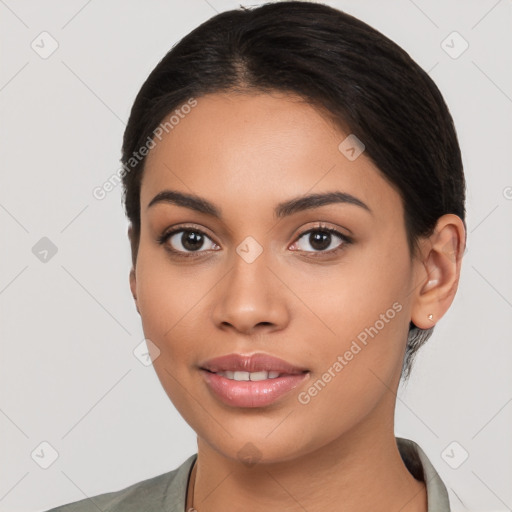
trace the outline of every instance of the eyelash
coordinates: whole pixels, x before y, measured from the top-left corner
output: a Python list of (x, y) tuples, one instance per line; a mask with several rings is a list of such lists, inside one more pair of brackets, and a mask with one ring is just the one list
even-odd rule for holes
[[(321, 224), (299, 234), (293, 244), (294, 244), (303, 237), (308, 234), (316, 232), (327, 233), (333, 234), (341, 239), (342, 243), (337, 247), (328, 251), (302, 251), (309, 254), (312, 253), (314, 258), (326, 255), (332, 256), (345, 248), (345, 247), (353, 242), (352, 238), (339, 232), (340, 231)], [(162, 245), (166, 243), (168, 239), (177, 233), (184, 232), (194, 232), (211, 239), (204, 231), (193, 226), (179, 226), (169, 231), (165, 232), (157, 238), (158, 244)], [(167, 245), (166, 249), (174, 255), (178, 257), (189, 258), (201, 257), (201, 254), (208, 251), (199, 251), (186, 253), (171, 248)]]

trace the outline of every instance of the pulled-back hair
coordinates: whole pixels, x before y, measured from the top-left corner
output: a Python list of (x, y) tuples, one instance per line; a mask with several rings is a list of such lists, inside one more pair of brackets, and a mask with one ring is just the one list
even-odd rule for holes
[[(372, 160), (384, 177), (400, 194), (404, 208), (404, 221), (411, 257), (415, 255), (419, 238), (431, 235), (440, 216), (450, 213), (459, 216), (465, 224), (465, 182), (460, 150), (452, 118), (439, 90), (427, 73), (417, 65), (405, 51), (381, 33), (354, 17), (329, 6), (313, 2), (290, 1), (269, 3), (252, 9), (244, 8), (222, 12), (203, 23), (174, 45), (150, 74), (135, 99), (124, 135), (121, 161), (123, 165), (123, 198), (126, 214), (132, 226), (132, 253), (135, 266), (140, 236), (140, 192), (145, 160), (138, 151), (155, 138), (155, 130), (171, 112), (206, 94), (226, 92), (256, 93), (277, 91), (298, 95), (318, 109), (346, 134), (352, 133), (365, 144), (365, 156)], [(427, 330), (419, 329), (411, 322), (401, 377), (408, 379), (414, 355), (433, 332), (433, 327)]]

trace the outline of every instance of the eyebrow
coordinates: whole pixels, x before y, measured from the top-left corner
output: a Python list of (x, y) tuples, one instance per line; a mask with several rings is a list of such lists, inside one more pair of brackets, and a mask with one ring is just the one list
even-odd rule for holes
[[(274, 215), (278, 218), (282, 218), (306, 210), (320, 207), (325, 205), (334, 204), (348, 204), (358, 206), (372, 214), (372, 210), (361, 200), (350, 194), (338, 191), (301, 196), (279, 203), (274, 210)], [(204, 214), (220, 219), (222, 218), (221, 209), (206, 199), (193, 194), (184, 193), (172, 190), (163, 190), (154, 197), (147, 206), (147, 209), (158, 203), (163, 203), (172, 204), (191, 209)]]

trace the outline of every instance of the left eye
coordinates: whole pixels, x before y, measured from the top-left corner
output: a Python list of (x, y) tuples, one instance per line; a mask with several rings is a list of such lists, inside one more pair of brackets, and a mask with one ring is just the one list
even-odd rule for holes
[[(331, 228), (314, 228), (303, 233), (299, 236), (298, 241), (293, 244), (298, 246), (299, 250), (307, 252), (323, 252), (325, 253), (334, 252), (342, 246), (351, 242), (349, 238), (337, 231)], [(310, 251), (300, 246), (300, 242), (303, 238), (309, 245), (313, 247), (313, 251)], [(332, 244), (336, 241), (332, 238), (337, 238), (342, 242), (332, 247)]]

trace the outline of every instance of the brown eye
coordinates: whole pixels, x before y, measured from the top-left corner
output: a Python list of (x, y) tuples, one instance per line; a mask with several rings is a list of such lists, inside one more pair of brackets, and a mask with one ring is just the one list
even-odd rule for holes
[(182, 228), (175, 229), (162, 235), (157, 241), (161, 244), (165, 244), (169, 251), (177, 254), (188, 255), (187, 253), (196, 253), (207, 252), (201, 249), (211, 250), (218, 246), (205, 234), (205, 233), (198, 229), (194, 228)]
[[(317, 252), (322, 253), (330, 254), (334, 253), (343, 248), (347, 244), (351, 243), (351, 239), (333, 228), (323, 227), (317, 227), (302, 233), (294, 244), (301, 251), (313, 253)], [(308, 244), (313, 249), (311, 250), (307, 249)]]

